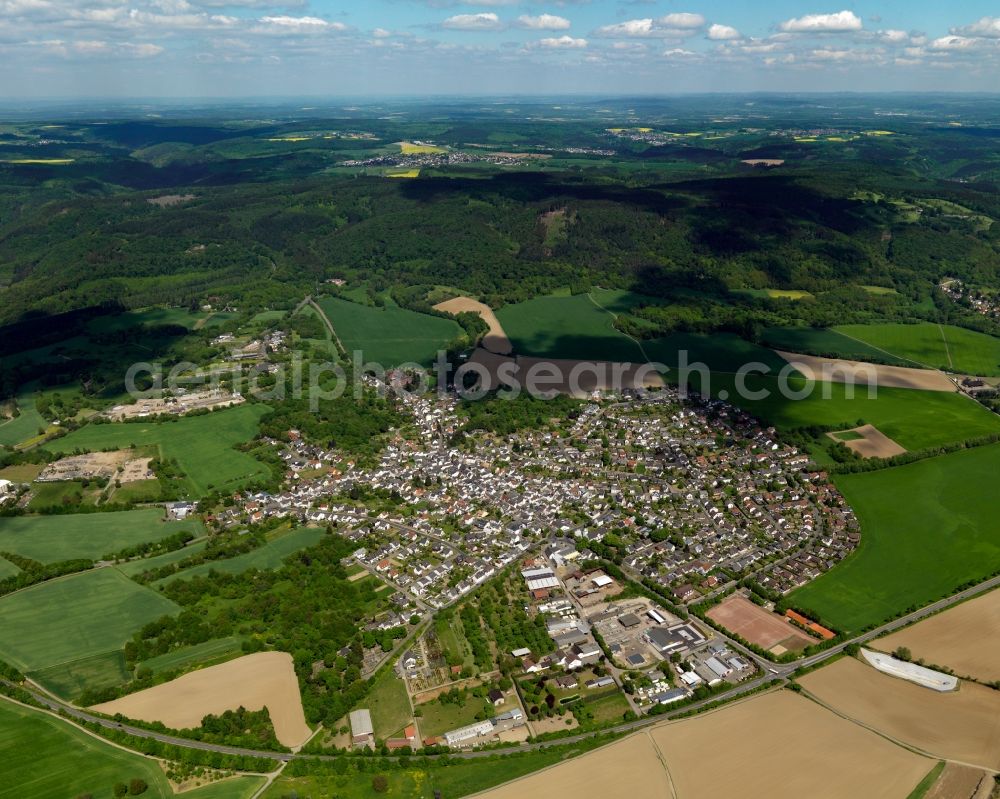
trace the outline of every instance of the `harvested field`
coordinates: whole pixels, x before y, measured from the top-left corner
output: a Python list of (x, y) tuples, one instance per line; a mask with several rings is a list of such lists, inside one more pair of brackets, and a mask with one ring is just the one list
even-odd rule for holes
[(548, 799), (553, 796), (564, 797), (628, 796), (632, 799), (661, 799), (675, 796), (661, 758), (651, 737), (645, 733), (640, 733), (571, 761), (554, 766), (482, 794), (489, 799)]
[(781, 357), (795, 366), (796, 370), (808, 379), (867, 386), (874, 384), (879, 387), (900, 388), (929, 391), (956, 392), (957, 388), (945, 374), (936, 370), (884, 365), (849, 360), (822, 358), (776, 350)]
[[(983, 782), (991, 784), (992, 780), (986, 772), (973, 768), (953, 763), (948, 763), (938, 779), (926, 795), (924, 799), (973, 799)], [(990, 796), (988, 790), (985, 796)]]
[(766, 797), (770, 799), (841, 799), (852, 796), (885, 799), (904, 799), (934, 766), (934, 762), (906, 750), (788, 691), (774, 691), (695, 718), (655, 727), (650, 734), (665, 756), (677, 797), (697, 799), (704, 797)]
[(817, 699), (845, 716), (903, 743), (941, 757), (992, 770), (1000, 769), (1000, 694), (975, 683), (962, 683), (957, 691), (941, 693), (883, 674), (853, 658), (845, 658), (801, 678), (800, 684)]
[(869, 423), (862, 426), (848, 430), (827, 434), (830, 438), (839, 441), (863, 458), (889, 458), (906, 453), (908, 451)]
[(294, 671), (292, 657), (283, 652), (264, 652), (250, 655), (184, 675), (170, 682), (93, 707), (95, 711), (111, 715), (120, 713), (130, 718), (151, 722), (158, 721), (174, 729), (198, 728), (205, 715), (222, 713), (242, 706), (249, 710), (258, 710), (267, 707), (278, 739), (286, 747), (302, 746), (311, 733), (305, 721), (297, 678)]
[(875, 646), (890, 653), (900, 646), (910, 648), (913, 657), (949, 668), (957, 674), (985, 682), (1000, 680), (1000, 635), (995, 634), (1000, 628), (1000, 590), (994, 590), (984, 595), (963, 603), (877, 641)]
[(759, 158), (757, 159), (746, 159), (742, 160), (742, 163), (750, 166), (755, 166), (774, 167), (783, 165), (785, 163), (784, 159), (775, 159)]
[(507, 335), (492, 309), (483, 303), (467, 297), (457, 297), (433, 306), (435, 310), (455, 315), (465, 312), (477, 313), (488, 326), (489, 330), (481, 342), (481, 346), (490, 352), (503, 355), (509, 354), (514, 350)]
[(619, 363), (604, 361), (593, 361), (500, 356), (478, 348), (468, 362), (483, 366), (490, 376), (491, 384), (494, 389), (513, 383), (525, 389), (534, 384), (541, 393), (553, 391), (574, 396), (584, 396), (596, 390), (605, 390), (617, 386), (622, 388), (649, 387), (662, 387), (664, 383), (662, 375), (643, 363)]
[(768, 651), (780, 645), (784, 651), (798, 651), (816, 642), (810, 637), (796, 629), (793, 625), (782, 617), (767, 611), (740, 595), (732, 595), (705, 614), (711, 619), (742, 638)]

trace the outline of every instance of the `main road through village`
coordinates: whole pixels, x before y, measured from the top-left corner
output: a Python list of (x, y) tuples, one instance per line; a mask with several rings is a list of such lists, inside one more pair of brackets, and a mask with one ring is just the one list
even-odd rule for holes
[[(791, 664), (775, 664), (763, 659), (731, 641), (731, 645), (753, 659), (763, 671), (761, 676), (707, 699), (686, 706), (673, 712), (650, 716), (594, 732), (569, 736), (553, 740), (510, 747), (451, 753), (447, 757), (471, 759), (522, 752), (576, 743), (599, 735), (627, 733), (690, 713), (706, 706), (730, 701), (764, 688), (771, 682), (784, 682), (797, 669), (815, 666), (839, 654), (849, 645), (865, 643), (925, 618), (986, 591), (1000, 587), (1000, 575), (969, 588), (816, 654)], [(35, 701), (52, 711), (75, 720), (94, 724), (144, 739), (148, 739), (187, 748), (232, 755), (257, 757), (282, 762), (298, 759), (332, 760), (338, 756), (247, 749), (201, 742), (160, 733), (120, 723), (108, 718), (96, 715), (56, 699), (30, 686), (22, 687)], [(17, 687), (12, 683), (2, 680), (7, 687)]]

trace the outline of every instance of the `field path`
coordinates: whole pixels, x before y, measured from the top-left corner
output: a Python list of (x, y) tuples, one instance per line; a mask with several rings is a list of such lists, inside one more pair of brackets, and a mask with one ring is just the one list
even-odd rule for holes
[(886, 740), (904, 749), (934, 760), (941, 760), (958, 765), (986, 771), (994, 776), (1000, 774), (996, 769), (990, 766), (953, 759), (940, 754), (927, 751), (913, 744), (902, 741), (888, 733), (851, 716), (833, 706), (828, 704), (807, 689), (803, 687), (801, 694), (837, 716), (873, 733)]
[(654, 738), (647, 729), (644, 734), (646, 735), (650, 742), (657, 758), (660, 762), (665, 772), (673, 799), (680, 799), (677, 792), (676, 786), (673, 780), (667, 760), (655, 738)]
[(950, 368), (954, 370), (954, 363), (950, 353), (950, 350), (946, 335), (943, 327), (939, 322), (938, 327), (943, 341), (948, 362)]
[(332, 323), (325, 313), (315, 301), (309, 296), (300, 304), (300, 308), (306, 305), (308, 305), (318, 314), (330, 333), (340, 353), (346, 356), (347, 351), (339, 337)]
[[(653, 362), (646, 352), (640, 340), (623, 331), (618, 330), (624, 335), (636, 344), (640, 352), (647, 363)], [(601, 305), (593, 296), (591, 292), (587, 292), (587, 297), (593, 305), (611, 316), (614, 321), (617, 321), (618, 315)]]
[(865, 346), (870, 347), (888, 356), (913, 363), (923, 368), (930, 369), (934, 369), (934, 367), (916, 360), (903, 357), (863, 340), (857, 338), (846, 333), (841, 330), (836, 330), (838, 334), (843, 336)]

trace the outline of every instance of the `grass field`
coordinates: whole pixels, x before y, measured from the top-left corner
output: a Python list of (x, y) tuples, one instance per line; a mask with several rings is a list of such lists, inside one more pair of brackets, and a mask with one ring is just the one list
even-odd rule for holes
[(196, 519), (174, 522), (163, 521), (163, 510), (150, 508), (116, 513), (93, 513), (47, 516), (28, 516), (0, 518), (0, 550), (8, 551), (46, 563), (82, 558), (95, 559), (144, 542), (157, 541), (179, 532), (190, 531), (196, 536), (203, 533), (203, 528)]
[(4, 479), (19, 483), (29, 483), (33, 481), (44, 468), (45, 464), (32, 464), (16, 464), (0, 469), (0, 479)]
[(131, 674), (126, 670), (123, 651), (117, 650), (59, 664), (30, 673), (32, 679), (56, 695), (74, 701), (88, 688), (97, 689), (126, 684), (131, 678)]
[(908, 607), (922, 605), (939, 598), (961, 584), (987, 575), (1000, 568), (1000, 539), (996, 536), (993, 482), (1000, 465), (1000, 444), (959, 452), (884, 471), (837, 477), (836, 483), (858, 515), (863, 532), (859, 549), (841, 564), (791, 595), (792, 603), (816, 613), (838, 629), (856, 631), (883, 620)]
[(184, 327), (189, 330), (199, 327), (211, 322), (211, 314), (204, 312), (192, 313), (186, 309), (176, 308), (150, 308), (145, 310), (135, 311), (130, 311), (115, 315), (101, 316), (90, 321), (87, 326), (88, 332), (99, 333), (116, 332), (141, 325), (175, 325)]
[[(594, 748), (594, 742), (583, 742), (499, 759), (464, 760), (447, 766), (439, 766), (433, 761), (385, 771), (388, 781), (388, 790), (380, 795), (393, 799), (434, 799), (435, 790), (448, 799), (467, 796), (556, 764)], [(340, 799), (369, 799), (378, 795), (372, 789), (372, 773), (350, 769), (347, 774), (336, 775), (331, 767), (329, 775), (296, 776), (295, 766), (290, 766), (264, 794), (264, 799), (284, 799), (291, 796), (308, 797), (336, 797)], [(557, 790), (549, 795), (560, 796)]]
[(286, 557), (300, 550), (313, 545), (320, 541), (325, 533), (322, 529), (302, 527), (287, 533), (250, 552), (225, 560), (212, 561), (189, 568), (152, 584), (154, 588), (179, 579), (189, 579), (196, 576), (205, 575), (212, 571), (234, 574), (241, 573), (252, 568), (263, 570), (279, 568)]
[(416, 706), (422, 713), (418, 721), (420, 733), (423, 738), (434, 736), (440, 736), (449, 731), (476, 722), (475, 716), (485, 708), (485, 700), (469, 695), (464, 706), (453, 703), (443, 704), (435, 700)]
[(16, 402), (20, 414), (14, 418), (0, 423), (0, 445), (11, 447), (37, 435), (39, 430), (45, 428), (49, 425), (36, 410), (34, 393), (23, 393), (17, 397)]
[(736, 291), (736, 293), (757, 298), (800, 300), (805, 298), (814, 296), (811, 292), (799, 290), (759, 289), (744, 289)]
[(79, 448), (87, 451), (156, 445), (164, 457), (176, 459), (187, 478), (186, 482), (192, 498), (201, 496), (214, 489), (234, 490), (267, 475), (266, 467), (249, 455), (235, 450), (236, 444), (248, 441), (257, 434), (259, 419), (270, 410), (262, 404), (246, 404), (204, 415), (181, 418), (176, 421), (157, 423), (126, 423), (89, 425), (45, 445), (46, 449), (57, 454), (70, 453)]
[(958, 327), (928, 323), (914, 324), (847, 325), (834, 328), (836, 332), (864, 341), (870, 345), (918, 363), (955, 372), (991, 376), (1000, 375), (1000, 339), (984, 334)]
[(438, 350), (443, 349), (462, 332), (460, 328), (453, 320), (418, 313), (398, 307), (375, 308), (334, 297), (319, 299), (318, 303), (336, 331), (340, 340), (349, 353), (355, 350), (361, 350), (366, 361), (378, 363), (388, 368), (408, 362), (429, 363), (433, 361)]
[(645, 362), (642, 351), (637, 343), (613, 327), (614, 315), (628, 312), (645, 299), (629, 292), (597, 289), (589, 294), (545, 296), (501, 308), (495, 313), (512, 342), (516, 353), (540, 357), (637, 362)]
[(32, 496), (27, 508), (31, 512), (65, 504), (95, 505), (101, 495), (101, 491), (94, 483), (85, 488), (82, 482), (76, 481), (59, 481), (36, 484), (32, 486)]
[(221, 662), (231, 655), (243, 654), (241, 647), (243, 639), (239, 637), (234, 636), (207, 641), (203, 643), (179, 648), (167, 653), (138, 664), (139, 668), (148, 668), (156, 673), (185, 668), (196, 665), (207, 665)]
[(116, 565), (117, 569), (127, 576), (131, 577), (135, 575), (177, 562), (202, 551), (207, 545), (207, 540), (187, 545), (183, 548), (152, 557), (128, 561)]
[(240, 776), (226, 779), (183, 794), (184, 799), (251, 799), (265, 782), (265, 777), (249, 776)]
[(0, 580), (2, 580), (20, 573), (20, 568), (1, 557), (0, 558)]
[(147, 588), (139, 586), (114, 569), (104, 568), (46, 582), (0, 598), (0, 657), (27, 673), (121, 649), (127, 639), (139, 628), (150, 621), (178, 610), (177, 605)]
[[(800, 400), (786, 399), (779, 393), (777, 379), (759, 376), (747, 380), (747, 386), (754, 391), (767, 389), (771, 396), (761, 399), (744, 398), (736, 391), (734, 377), (723, 374), (713, 374), (711, 388), (716, 397), (724, 390), (728, 398), (759, 418), (781, 429), (795, 429), (817, 424), (840, 431), (856, 427), (860, 421), (876, 426), (880, 431), (911, 451), (943, 445), (1000, 432), (1000, 418), (977, 403), (957, 394), (894, 388), (880, 388), (875, 399), (869, 399), (866, 387), (857, 387), (852, 398), (844, 384), (817, 384), (811, 396)], [(803, 386), (801, 380), (794, 378), (789, 382), (793, 389)], [(829, 399), (823, 397), (824, 385), (829, 387)]]
[(44, 713), (0, 699), (0, 750), (4, 753), (1, 767), (0, 796), (5, 799), (67, 799), (88, 794), (97, 799), (111, 799), (113, 786), (119, 782), (127, 783), (133, 778), (141, 778), (150, 786), (144, 797), (165, 799), (174, 795), (162, 771), (155, 761), (120, 750)]
[(372, 689), (360, 706), (370, 708), (375, 738), (385, 738), (392, 737), (403, 730), (412, 720), (409, 701), (404, 683), (392, 669), (385, 669)]
[(643, 349), (652, 361), (662, 363), (674, 369), (678, 366), (680, 353), (687, 352), (687, 364), (705, 363), (711, 370), (722, 372), (735, 372), (750, 363), (766, 364), (775, 374), (787, 366), (787, 362), (771, 350), (749, 342), (733, 334), (721, 332), (710, 334), (676, 333), (669, 336), (643, 341)]
[(402, 155), (429, 154), (438, 154), (446, 152), (444, 148), (432, 145), (422, 144), (417, 144), (412, 142), (404, 141), (399, 143)]
[(892, 355), (863, 342), (854, 340), (834, 330), (805, 327), (769, 328), (764, 331), (762, 339), (767, 346), (786, 351), (799, 353), (866, 361), (874, 361), (901, 366), (916, 366), (911, 362)]

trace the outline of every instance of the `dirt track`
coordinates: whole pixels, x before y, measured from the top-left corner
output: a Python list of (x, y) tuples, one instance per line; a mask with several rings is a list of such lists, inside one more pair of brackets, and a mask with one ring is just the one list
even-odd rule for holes
[(127, 717), (150, 722), (159, 721), (173, 729), (186, 729), (199, 727), (204, 716), (244, 707), (249, 710), (268, 709), (278, 740), (287, 747), (302, 746), (311, 733), (305, 721), (300, 694), (291, 655), (280, 652), (265, 652), (245, 656), (228, 662), (189, 673), (167, 683), (134, 693), (113, 701), (95, 706), (91, 710), (111, 715), (120, 713)]
[(801, 678), (802, 686), (821, 701), (844, 715), (892, 738), (937, 756), (988, 769), (1000, 769), (1000, 693), (973, 683), (962, 683), (957, 691), (941, 693), (883, 674), (853, 658), (845, 658)]
[(863, 458), (888, 458), (907, 453), (907, 450), (872, 425), (868, 424), (848, 431), (838, 431), (856, 433), (863, 437), (858, 439), (841, 441), (834, 432), (827, 435), (834, 440), (839, 441)]
[(456, 315), (463, 312), (470, 312), (478, 314), (488, 325), (489, 330), (482, 340), (481, 346), (491, 353), (506, 355), (513, 351), (513, 346), (493, 310), (485, 304), (468, 297), (457, 297), (435, 305), (433, 309)]
[(971, 677), (983, 682), (1000, 680), (1000, 610), (1000, 590), (994, 590), (982, 596), (964, 603), (876, 641), (878, 649), (890, 652), (900, 646), (909, 648), (914, 657), (952, 669), (958, 675)]
[(784, 359), (795, 366), (802, 375), (809, 379), (863, 386), (874, 384), (881, 387), (948, 392), (956, 392), (957, 388), (944, 373), (934, 370), (892, 366), (839, 359), (831, 359), (774, 350)]

